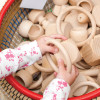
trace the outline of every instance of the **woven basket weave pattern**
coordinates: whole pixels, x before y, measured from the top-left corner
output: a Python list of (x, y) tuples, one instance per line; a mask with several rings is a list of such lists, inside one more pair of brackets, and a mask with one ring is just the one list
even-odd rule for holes
[[(3, 50), (7, 48), (14, 48), (24, 40), (26, 39), (22, 37), (18, 34), (18, 30), (17, 30), (19, 25), (22, 21), (23, 19), (27, 19), (27, 16), (30, 11), (29, 9), (23, 9), (19, 8), (19, 6), (21, 2), (21, 0), (15, 0), (15, 1), (8, 10), (5, 16), (4, 16), (0, 31), (1, 34), (2, 32), (1, 38), (0, 36), (0, 41), (1, 45), (0, 46), (1, 46), (1, 50)], [(20, 93), (16, 90), (4, 79), (0, 81), (0, 84), (3, 91), (8, 94), (8, 100), (31, 100), (31, 99), (27, 97)], [(48, 12), (48, 10), (52, 8), (54, 4), (53, 5), (52, 0), (48, 0), (44, 8), (45, 11)]]

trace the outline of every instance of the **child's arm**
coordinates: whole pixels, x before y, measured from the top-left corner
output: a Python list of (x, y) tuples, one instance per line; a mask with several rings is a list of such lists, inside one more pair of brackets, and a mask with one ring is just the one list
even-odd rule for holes
[(52, 81), (44, 92), (42, 100), (67, 100), (69, 95), (70, 89), (70, 85), (72, 85), (72, 84), (78, 75), (78, 71), (76, 67), (72, 66), (72, 72), (70, 73), (68, 73), (66, 67), (65, 69), (64, 62), (61, 60), (58, 61), (59, 71), (57, 75), (57, 78)]
[(1, 52), (0, 53), (0, 78), (6, 77), (7, 76), (12, 73), (17, 71), (19, 69), (24, 68), (28, 66), (29, 66), (38, 60), (42, 58), (42, 53), (41, 55), (40, 49), (36, 41), (32, 42), (31, 42), (22, 46), (18, 47), (14, 49), (6, 49)]
[(41, 37), (36, 41), (34, 41), (19, 47), (14, 49), (6, 49), (1, 52), (0, 53), (0, 79), (5, 77), (12, 73), (18, 71), (16, 70), (24, 68), (28, 66), (29, 66), (38, 60), (40, 60), (45, 53), (48, 52), (54, 53), (58, 51), (56, 47), (50, 46), (46, 44), (46, 40), (50, 38), (53, 38), (64, 39), (62, 40), (67, 39), (63, 36), (59, 35), (54, 35), (50, 37), (43, 36)]

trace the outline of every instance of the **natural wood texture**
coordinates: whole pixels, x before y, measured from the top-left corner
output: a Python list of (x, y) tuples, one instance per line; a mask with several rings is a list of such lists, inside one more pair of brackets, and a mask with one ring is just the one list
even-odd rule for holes
[(61, 32), (61, 26), (60, 28), (61, 22), (61, 20), (63, 20), (66, 14), (67, 15), (70, 11), (75, 10), (77, 10), (87, 15), (89, 18), (91, 22), (92, 26), (92, 30), (91, 34), (88, 38), (88, 39), (82, 42), (78, 43), (77, 42), (77, 46), (81, 47), (82, 46), (93, 38), (96, 32), (96, 24), (94, 19), (92, 15), (90, 14), (92, 13), (90, 13), (81, 7), (71, 6), (73, 7), (67, 7), (67, 8), (64, 6), (62, 6), (62, 10), (60, 11), (62, 11), (58, 17), (57, 20), (57, 28), (58, 34), (63, 34), (62, 30)]
[(78, 0), (77, 5), (77, 6), (81, 6), (82, 7), (88, 11), (91, 12), (93, 8), (93, 2), (90, 0)]
[(70, 35), (71, 39), (75, 41), (77, 43), (85, 41), (88, 37), (88, 33), (87, 29), (80, 29), (76, 28), (78, 29), (73, 29), (70, 31)]
[[(59, 48), (59, 52), (60, 50), (63, 55), (65, 60), (64, 59), (65, 62), (63, 63), (65, 63), (67, 67), (67, 71), (70, 72), (71, 72), (72, 64), (69, 56), (68, 51), (66, 51), (64, 47), (60, 44), (61, 43), (54, 39), (49, 39), (47, 42), (47, 44), (51, 44), (49, 43), (53, 44)], [(52, 60), (49, 54), (47, 55), (46, 55), (48, 60), (52, 67), (57, 73), (58, 71), (58, 69)], [(66, 64), (66, 62), (67, 62), (67, 63)]]
[(52, 12), (55, 16), (58, 16), (60, 12), (61, 8), (61, 6), (55, 5)]
[(85, 76), (81, 74), (80, 73), (73, 84), (72, 83), (70, 96), (71, 97), (73, 96), (71, 95), (78, 96), (82, 95), (87, 91), (88, 87), (88, 86), (81, 87), (78, 89), (74, 91), (73, 88), (74, 88), (81, 82), (87, 82), (87, 80)]
[(100, 0), (90, 0), (93, 2), (94, 6), (96, 5), (100, 5)]
[(33, 22), (35, 24), (37, 24), (39, 21), (40, 25), (41, 23), (44, 19), (45, 13), (45, 11), (41, 10), (32, 10), (28, 15), (29, 20)]
[(79, 13), (81, 14), (78, 14), (78, 22), (82, 24), (89, 23), (90, 20), (89, 20), (88, 16), (83, 13)]
[[(51, 23), (46, 27), (45, 31), (45, 35), (48, 36), (55, 34), (58, 34), (57, 29), (56, 23)], [(66, 22), (62, 22), (61, 25), (61, 29), (63, 33), (63, 35), (67, 37), (68, 38), (69, 38), (70, 32), (70, 31), (72, 28), (71, 24)]]
[[(64, 41), (61, 43), (64, 47), (68, 53), (70, 57), (72, 64), (73, 64), (81, 60), (81, 58), (82, 60), (81, 55), (78, 48), (76, 44), (72, 39), (67, 39), (69, 40)], [(67, 62), (67, 61), (66, 60), (66, 62)]]
[(23, 86), (28, 88), (32, 83), (33, 81), (32, 75), (27, 71), (23, 70), (21, 70), (17, 72), (15, 76), (15, 77), (19, 83), (23, 85)]
[(81, 71), (80, 73), (87, 76), (98, 76), (99, 72), (100, 74), (100, 69), (94, 68), (93, 69), (85, 70)]
[[(51, 68), (51, 66), (46, 57), (47, 56), (43, 56), (42, 61), (42, 66), (45, 68)], [(55, 64), (57, 64), (56, 60), (54, 56), (55, 55), (51, 55), (52, 59)]]
[(100, 18), (100, 13), (99, 15), (100, 9), (100, 5), (95, 5), (97, 6), (94, 6), (92, 13), (93, 17), (94, 16), (97, 26), (100, 27), (100, 20), (99, 22)]
[(75, 30), (75, 28), (83, 29), (87, 29), (88, 25), (88, 23), (82, 24), (78, 22), (78, 15), (81, 13), (75, 10), (71, 11), (65, 18), (65, 22), (69, 22)]
[(31, 85), (30, 83), (30, 87), (29, 85), (28, 89), (34, 89), (40, 86), (43, 81), (43, 76), (41, 75), (39, 79), (37, 81), (33, 81)]
[(43, 33), (45, 33), (43, 28), (41, 28), (43, 27), (37, 24), (33, 24), (29, 30), (28, 34), (29, 38), (31, 41), (35, 40), (39, 37), (43, 35), (45, 34)]
[[(96, 35), (99, 35), (100, 33), (100, 28), (98, 27), (96, 27)], [(92, 27), (88, 28), (88, 35), (90, 35), (92, 30), (91, 28)]]
[(27, 20), (23, 20), (19, 26), (18, 29), (18, 33), (23, 37), (28, 37), (28, 33), (30, 29), (33, 24), (31, 21)]
[(79, 0), (69, 0), (69, 2), (72, 6), (76, 6), (77, 5), (77, 1)]
[[(73, 92), (77, 93), (75, 92), (78, 88), (85, 86), (91, 86), (97, 88), (95, 89), (99, 89), (100, 87), (97, 83), (89, 81), (85, 82), (81, 82), (73, 87), (72, 89), (72, 93), (75, 93)], [(73, 96), (73, 95), (74, 94), (70, 95)], [(83, 91), (82, 89), (81, 91)], [(81, 92), (77, 91), (80, 92), (78, 94)]]
[(53, 0), (53, 3), (56, 5), (63, 6), (61, 5), (66, 5), (68, 1), (69, 0)]
[(25, 70), (29, 72), (33, 77), (35, 73), (39, 71), (39, 70), (34, 67), (34, 65), (32, 65), (25, 68)]
[(37, 63), (34, 63), (34, 65), (39, 71), (46, 72), (53, 72), (54, 71), (52, 67), (48, 68), (46, 68), (42, 66)]
[(52, 12), (50, 12), (46, 14), (45, 17), (48, 21), (53, 22), (55, 23), (57, 18)]
[(97, 35), (94, 37), (95, 38), (90, 41), (92, 42), (87, 43), (82, 47), (81, 52), (82, 55), (84, 60), (90, 65), (92, 66), (99, 65), (100, 63), (100, 43), (99, 45), (100, 41), (100, 35)]
[[(57, 60), (62, 58), (64, 61), (65, 65), (68, 65), (67, 63), (68, 63), (67, 57), (65, 60), (65, 58), (66, 52), (65, 55), (62, 51), (62, 49), (60, 49), (61, 48), (60, 45), (64, 47), (65, 48), (63, 48), (65, 53), (65, 50), (68, 54), (70, 58), (72, 64), (73, 64), (81, 60), (81, 55), (75, 43), (75, 42), (70, 39), (67, 40), (62, 42), (61, 45), (59, 42), (59, 50), (60, 48), (59, 52), (55, 54), (54, 54)], [(48, 54), (47, 57), (47, 58), (49, 62), (53, 68), (57, 73), (58, 69)], [(58, 46), (57, 44), (56, 46)], [(51, 41), (50, 42), (51, 44)], [(52, 43), (53, 43), (53, 42), (52, 41)], [(55, 44), (55, 43), (54, 42), (54, 44)], [(49, 56), (49, 57), (48, 58), (48, 56)], [(69, 66), (67, 66), (67, 67), (68, 67)]]

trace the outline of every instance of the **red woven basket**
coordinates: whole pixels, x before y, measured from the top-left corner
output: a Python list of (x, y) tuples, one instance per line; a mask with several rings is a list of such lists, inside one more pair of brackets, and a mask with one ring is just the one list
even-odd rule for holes
[[(33, 93), (33, 92), (24, 87), (16, 81), (16, 79), (11, 75), (7, 77), (6, 78), (6, 79), (8, 82), (10, 84), (17, 90), (21, 93), (28, 97), (33, 99), (34, 100), (40, 100), (42, 97), (43, 96), (36, 93)], [(98, 89), (94, 91), (84, 95), (77, 97), (70, 98), (67, 100), (90, 100), (99, 96), (100, 96), (100, 89)], [(2, 22), (2, 21), (4, 17), (4, 16), (9, 8), (13, 3), (15, 0), (8, 0), (4, 6), (0, 13), (0, 27)]]

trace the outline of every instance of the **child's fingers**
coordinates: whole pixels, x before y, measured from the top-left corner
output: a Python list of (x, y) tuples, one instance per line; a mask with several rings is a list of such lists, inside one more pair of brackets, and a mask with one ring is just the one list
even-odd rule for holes
[(45, 48), (46, 52), (55, 53), (56, 53), (60, 50), (56, 47), (48, 46)]
[(55, 39), (59, 39), (66, 40), (67, 38), (65, 36), (57, 34), (53, 35), (50, 36), (50, 37)]
[(79, 72), (77, 67), (75, 67), (75, 72), (76, 76), (78, 76)]
[(54, 72), (55, 78), (57, 76), (57, 72)]
[(74, 65), (72, 65), (72, 70), (71, 74), (74, 74), (75, 76), (75, 72), (76, 70)]
[(64, 72), (65, 70), (64, 61), (61, 59), (58, 60), (59, 72)]

